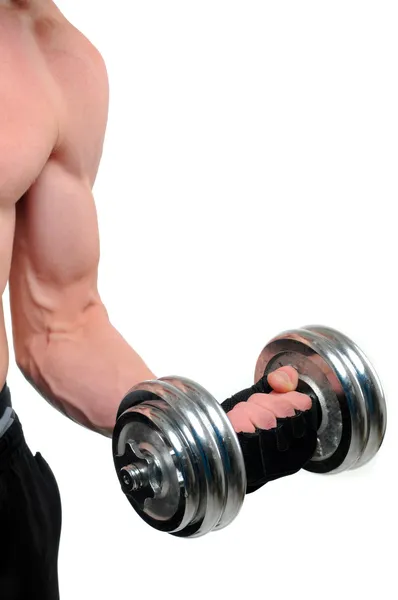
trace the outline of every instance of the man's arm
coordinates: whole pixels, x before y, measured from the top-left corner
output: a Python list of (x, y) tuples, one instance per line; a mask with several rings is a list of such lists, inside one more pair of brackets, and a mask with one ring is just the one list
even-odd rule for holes
[(46, 400), (76, 422), (104, 435), (111, 435), (120, 401), (130, 388), (138, 382), (155, 377), (142, 359), (111, 324), (97, 289), (97, 278), (99, 258), (99, 239), (96, 211), (90, 185), (67, 172), (56, 160), (52, 159), (26, 197), (18, 203), (13, 260), (10, 279), (10, 291), (14, 344), (17, 364), (25, 376)]
[[(73, 420), (97, 432), (111, 436), (120, 402), (130, 388), (141, 381), (156, 378), (142, 359), (111, 324), (97, 289), (97, 278), (99, 259), (99, 238), (96, 211), (90, 185), (65, 169), (55, 159), (50, 159), (42, 174), (23, 200), (18, 203), (13, 258), (10, 281), (10, 290), (14, 343), (17, 363), (24, 375), (49, 402)], [(278, 402), (273, 395), (254, 395), (250, 401), (236, 406), (229, 414), (236, 431), (251, 431), (256, 427), (268, 429), (275, 425), (277, 417), (287, 417), (296, 407), (305, 410), (306, 398), (296, 392), (297, 376), (288, 371), (287, 378), (280, 380), (283, 367), (269, 376), (269, 383), (278, 395)]]

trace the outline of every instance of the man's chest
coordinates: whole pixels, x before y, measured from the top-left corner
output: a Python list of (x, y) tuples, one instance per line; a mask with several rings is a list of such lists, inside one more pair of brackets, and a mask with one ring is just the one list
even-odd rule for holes
[(2, 160), (0, 166), (3, 173), (8, 173), (11, 195), (36, 180), (50, 155), (57, 153), (67, 169), (79, 176), (94, 180), (101, 156), (108, 111), (108, 84), (106, 70), (100, 55), (85, 37), (68, 23), (61, 20), (43, 19), (33, 22), (10, 15), (0, 15), (0, 123), (2, 133)]

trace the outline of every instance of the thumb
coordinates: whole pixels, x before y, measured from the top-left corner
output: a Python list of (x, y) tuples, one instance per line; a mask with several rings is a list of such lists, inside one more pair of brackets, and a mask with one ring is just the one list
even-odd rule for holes
[(288, 366), (284, 366), (274, 371), (267, 376), (268, 383), (272, 387), (275, 392), (281, 393), (285, 393), (296, 390), (298, 383), (298, 374), (296, 370), (292, 367)]

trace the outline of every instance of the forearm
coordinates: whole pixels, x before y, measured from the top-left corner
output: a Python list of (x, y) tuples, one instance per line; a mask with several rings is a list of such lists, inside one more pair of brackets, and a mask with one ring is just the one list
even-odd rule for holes
[(23, 373), (45, 399), (71, 419), (92, 430), (107, 436), (111, 436), (120, 402), (131, 387), (143, 380), (156, 378), (142, 359), (111, 324), (104, 309), (97, 307), (90, 313), (79, 327), (71, 328), (61, 333), (36, 334), (29, 345), (29, 351), (18, 363)]

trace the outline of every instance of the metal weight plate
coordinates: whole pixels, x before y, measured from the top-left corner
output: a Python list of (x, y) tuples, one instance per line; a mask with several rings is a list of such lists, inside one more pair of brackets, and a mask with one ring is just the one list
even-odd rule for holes
[[(244, 460), (238, 438), (224, 410), (214, 397), (204, 388), (198, 384), (186, 378), (173, 378), (169, 377), (163, 379), (179, 389), (191, 400), (198, 409), (205, 428), (217, 447), (216, 458), (216, 469), (222, 472), (223, 487), (222, 495), (224, 502), (220, 517), (214, 529), (219, 531), (231, 523), (239, 513), (245, 498), (247, 484)], [(209, 474), (214, 478), (216, 471)]]
[(318, 431), (317, 447), (313, 457), (305, 467), (306, 470), (317, 473), (336, 473), (361, 466), (371, 459), (379, 449), (384, 437), (386, 418), (385, 399), (380, 383), (369, 361), (354, 343), (342, 334), (334, 330), (317, 326), (310, 327), (283, 333), (272, 340), (262, 351), (256, 365), (255, 380), (284, 365), (291, 365), (297, 369), (300, 380), (298, 390), (302, 381), (308, 385), (317, 397), (321, 406), (322, 418)]
[[(113, 451), (115, 464), (124, 492), (139, 515), (151, 526), (181, 537), (199, 537), (235, 518), (241, 504), (237, 483), (231, 484), (231, 472), (241, 467), (235, 446), (235, 441), (231, 435), (229, 422), (218, 403), (204, 390), (196, 387), (194, 383), (178, 378), (165, 378), (155, 381), (142, 383), (132, 389), (123, 403), (123, 411), (116, 424), (113, 439)], [(226, 453), (232, 446), (234, 450), (228, 471)]]
[(345, 335), (331, 328), (314, 326), (310, 329), (326, 337), (334, 343), (345, 361), (351, 365), (359, 382), (364, 398), (367, 415), (368, 425), (368, 433), (362, 454), (353, 468), (358, 468), (364, 465), (372, 459), (378, 452), (383, 442), (385, 436), (387, 421), (387, 410), (384, 392), (379, 378), (373, 366), (368, 358), (360, 348), (349, 338)]
[(140, 517), (152, 527), (170, 533), (182, 530), (190, 524), (197, 514), (203, 499), (203, 490), (200, 483), (203, 479), (200, 456), (195, 455), (195, 441), (189, 427), (172, 408), (171, 404), (178, 401), (179, 392), (166, 383), (148, 381), (140, 384), (131, 390), (123, 402), (125, 409), (119, 417), (114, 428), (112, 444), (115, 469), (127, 498)]
[(196, 516), (184, 529), (174, 532), (174, 535), (182, 537), (197, 537), (207, 534), (215, 528), (221, 517), (224, 508), (226, 491), (226, 482), (219, 448), (213, 432), (212, 425), (203, 412), (201, 406), (193, 401), (182, 384), (180, 378), (176, 377), (160, 378), (160, 381), (170, 385), (178, 391), (178, 402), (172, 401), (173, 407), (178, 414), (178, 418), (186, 422), (189, 426), (193, 436), (193, 440), (190, 444), (190, 448), (198, 457), (200, 464), (200, 483), (201, 489), (200, 506)]

